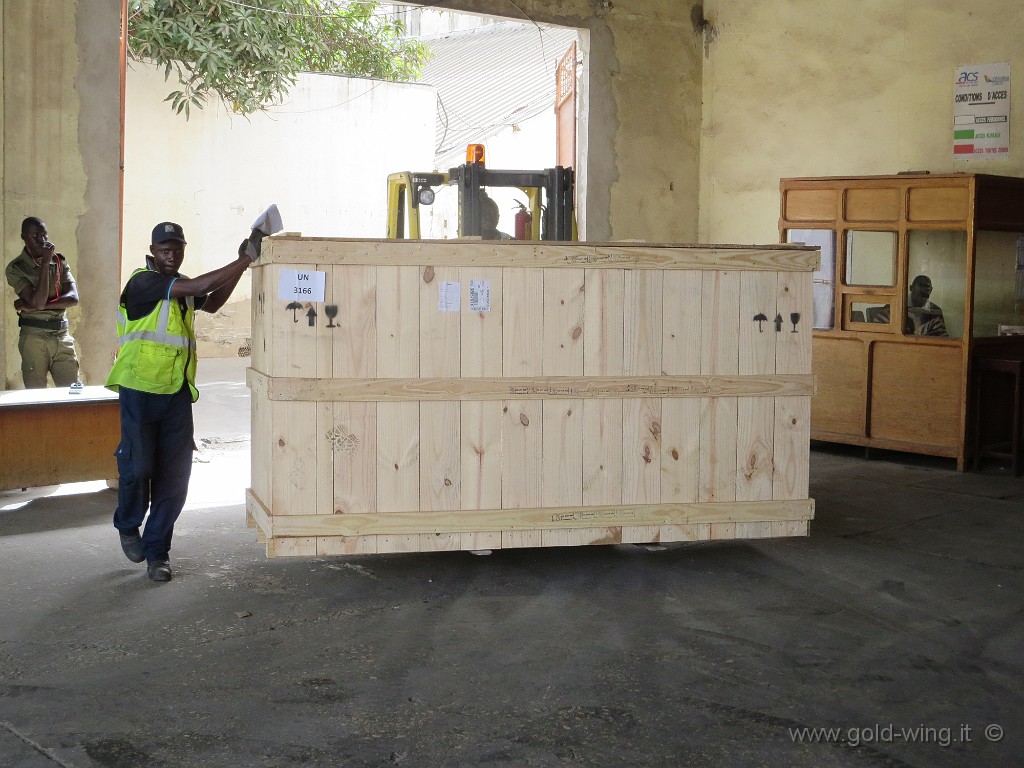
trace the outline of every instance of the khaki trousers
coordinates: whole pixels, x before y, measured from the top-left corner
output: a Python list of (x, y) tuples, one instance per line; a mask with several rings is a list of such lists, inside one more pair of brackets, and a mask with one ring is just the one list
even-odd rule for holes
[(55, 386), (65, 387), (79, 380), (79, 362), (75, 350), (74, 339), (66, 329), (57, 331), (25, 327), (21, 327), (18, 346), (22, 361), (22, 374), (25, 388), (45, 388), (47, 384), (47, 374), (51, 373)]

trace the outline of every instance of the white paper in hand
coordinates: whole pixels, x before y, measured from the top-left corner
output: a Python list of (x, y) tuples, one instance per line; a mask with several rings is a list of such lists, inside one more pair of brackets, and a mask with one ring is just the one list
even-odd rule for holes
[(277, 233), (283, 229), (282, 219), (278, 208), (276, 204), (271, 204), (267, 209), (262, 212), (252, 224), (251, 229), (261, 231), (265, 235), (271, 235)]
[(246, 245), (246, 253), (252, 261), (256, 261), (261, 253), (261, 242), (264, 237), (278, 232), (284, 229), (280, 213), (276, 204), (272, 204), (262, 212), (252, 224), (250, 236)]

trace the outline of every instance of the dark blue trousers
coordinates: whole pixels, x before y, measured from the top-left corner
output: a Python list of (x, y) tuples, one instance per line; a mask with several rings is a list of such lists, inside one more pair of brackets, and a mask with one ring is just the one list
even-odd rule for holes
[(120, 387), (119, 398), (121, 425), (121, 440), (115, 454), (119, 473), (118, 504), (114, 514), (114, 526), (121, 532), (130, 533), (138, 530), (148, 514), (142, 534), (142, 545), (147, 561), (168, 560), (174, 525), (185, 503), (192, 467), (194, 429), (190, 391), (187, 384), (175, 395), (152, 394)]

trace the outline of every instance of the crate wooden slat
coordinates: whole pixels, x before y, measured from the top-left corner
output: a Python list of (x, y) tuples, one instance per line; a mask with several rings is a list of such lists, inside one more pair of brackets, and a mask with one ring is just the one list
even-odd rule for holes
[[(818, 250), (805, 247), (452, 241), (373, 241), (286, 236), (269, 239), (253, 277), (253, 358), (247, 377), (253, 400), (252, 488), (247, 493), (247, 515), (271, 556), (314, 556), (806, 535), (814, 507), (807, 488), (810, 399), (815, 389), (810, 370), (811, 274), (818, 264)], [(324, 301), (293, 302), (279, 296), (284, 270), (324, 274)], [(470, 309), (470, 289), (489, 293), (489, 305)], [(456, 286), (458, 302), (444, 306), (441, 288)]]

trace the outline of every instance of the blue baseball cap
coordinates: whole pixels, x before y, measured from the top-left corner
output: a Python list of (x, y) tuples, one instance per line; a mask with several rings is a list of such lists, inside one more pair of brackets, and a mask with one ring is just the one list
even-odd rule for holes
[(173, 240), (181, 242), (183, 244), (187, 244), (184, 235), (182, 227), (178, 224), (171, 222), (162, 222), (154, 227), (152, 234), (152, 239), (151, 244), (155, 245), (168, 240)]

